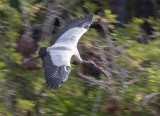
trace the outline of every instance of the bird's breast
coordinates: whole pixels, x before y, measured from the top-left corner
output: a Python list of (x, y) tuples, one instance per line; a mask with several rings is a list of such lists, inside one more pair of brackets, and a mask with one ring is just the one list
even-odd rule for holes
[(74, 53), (74, 49), (69, 47), (63, 46), (58, 46), (60, 47), (56, 46), (58, 47), (51, 47), (47, 49), (47, 53), (48, 51), (51, 57), (51, 59), (54, 65), (59, 66), (64, 66), (62, 65), (69, 66), (70, 66), (70, 62), (71, 58), (72, 57)]

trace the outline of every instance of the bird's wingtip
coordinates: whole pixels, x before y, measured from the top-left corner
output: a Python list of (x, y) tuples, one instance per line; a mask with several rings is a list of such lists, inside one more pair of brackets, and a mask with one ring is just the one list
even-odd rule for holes
[(86, 18), (92, 22), (93, 20), (94, 14), (92, 13), (90, 13), (86, 16), (88, 17)]

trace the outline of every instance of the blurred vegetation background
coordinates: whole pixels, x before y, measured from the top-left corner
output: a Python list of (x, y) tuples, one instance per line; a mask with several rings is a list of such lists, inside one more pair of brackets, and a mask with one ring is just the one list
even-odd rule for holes
[[(0, 116), (84, 116), (160, 116), (160, 86), (160, 39), (160, 0), (0, 0)], [(67, 23), (73, 19), (87, 14), (90, 12), (94, 13), (94, 22), (89, 30), (81, 39), (78, 45), (82, 58), (88, 60), (92, 60), (103, 69), (106, 71), (110, 80), (107, 82), (105, 77), (81, 66), (77, 66), (73, 63), (71, 73), (68, 81), (64, 83), (61, 87), (55, 90), (47, 89), (44, 78), (43, 71), (40, 60), (21, 66), (22, 61), (26, 59), (37, 55), (38, 48), (45, 46), (49, 46), (54, 39), (55, 33)]]

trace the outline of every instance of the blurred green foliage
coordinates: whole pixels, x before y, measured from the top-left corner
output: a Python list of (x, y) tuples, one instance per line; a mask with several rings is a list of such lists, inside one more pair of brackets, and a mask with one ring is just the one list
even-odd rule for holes
[[(59, 88), (55, 90), (51, 90), (47, 88), (45, 82), (43, 73), (43, 69), (35, 70), (27, 70), (21, 67), (20, 64), (23, 58), (21, 54), (16, 52), (14, 46), (17, 40), (19, 40), (21, 36), (20, 32), (24, 24), (22, 13), (20, 9), (22, 3), (16, 0), (0, 0), (0, 26), (4, 26), (4, 30), (0, 30), (0, 87), (0, 116), (21, 116), (25, 115), (30, 116), (76, 116), (88, 116), (91, 114), (97, 92), (99, 87), (97, 86), (92, 88), (92, 89), (88, 94), (84, 94), (85, 88), (85, 84), (77, 79), (75, 74), (77, 70), (75, 66), (73, 65), (69, 80), (65, 83)], [(113, 58), (117, 65), (122, 69), (131, 72), (125, 78), (126, 82), (135, 79), (133, 78), (139, 79), (135, 83), (123, 86), (116, 86), (114, 90), (120, 105), (120, 108), (117, 115), (130, 116), (133, 111), (141, 112), (144, 116), (150, 115), (151, 110), (156, 108), (152, 105), (143, 109), (140, 104), (143, 97), (148, 94), (154, 92), (159, 92), (160, 90), (159, 86), (160, 82), (160, 59), (159, 61), (160, 53), (160, 31), (160, 20), (150, 18), (149, 21), (152, 25), (154, 29), (154, 34), (155, 40), (148, 40), (148, 44), (141, 44), (136, 41), (136, 37), (141, 34), (141, 30), (140, 26), (144, 21), (146, 19), (134, 18), (129, 23), (124, 25), (125, 28), (118, 28), (113, 30), (110, 34), (111, 38), (113, 38), (117, 41), (116, 46), (124, 45), (125, 47), (118, 56)], [(94, 2), (90, 0), (86, 1), (80, 0), (76, 3), (71, 4), (68, 8), (74, 12), (78, 16), (84, 15), (84, 8), (90, 12), (94, 12), (99, 9), (103, 9), (105, 17), (100, 17), (101, 21), (108, 26), (113, 26), (114, 23), (118, 22), (116, 19), (116, 15), (113, 15), (111, 11), (106, 7), (107, 5), (106, 1), (100, 1), (99, 6)], [(86, 41), (85, 45), (90, 45), (93, 39), (97, 40), (101, 40), (101, 36), (99, 34), (96, 29), (90, 29), (88, 33), (83, 36), (81, 42)], [(36, 22), (41, 22), (41, 18), (38, 20), (35, 13), (31, 10), (33, 6), (37, 3), (42, 4), (40, 0), (27, 0), (29, 1), (22, 1), (26, 3), (22, 4), (27, 7), (30, 14), (30, 21)], [(102, 101), (100, 104), (96, 113), (96, 116), (101, 116), (110, 115), (110, 112), (107, 112), (105, 108), (107, 103), (108, 94), (104, 92), (102, 97)], [(50, 45), (50, 42), (46, 42), (40, 41), (39, 44), (41, 46)], [(119, 81), (119, 77), (115, 76), (112, 71), (114, 80), (118, 83)], [(138, 65), (142, 67), (144, 71), (137, 70)], [(108, 42), (102, 42), (101, 45), (108, 45)], [(105, 53), (107, 53), (111, 50), (106, 48)], [(62, 4), (66, 4), (69, 2), (67, 0)], [(41, 66), (41, 61), (38, 61), (39, 65)], [(83, 5), (78, 5), (80, 3)], [(160, 104), (157, 102), (158, 106)]]

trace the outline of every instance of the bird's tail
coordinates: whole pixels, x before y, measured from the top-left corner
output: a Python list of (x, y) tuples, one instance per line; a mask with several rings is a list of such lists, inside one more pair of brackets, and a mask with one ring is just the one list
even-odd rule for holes
[(33, 62), (39, 59), (41, 57), (39, 56), (35, 56), (37, 57), (28, 58), (24, 59), (21, 65), (22, 66), (30, 62)]
[(38, 52), (38, 56), (29, 58), (25, 58), (22, 63), (21, 66), (22, 66), (30, 62), (33, 62), (39, 59), (39, 58), (43, 58), (46, 54), (48, 52), (46, 51), (47, 47), (41, 47), (39, 51)]

